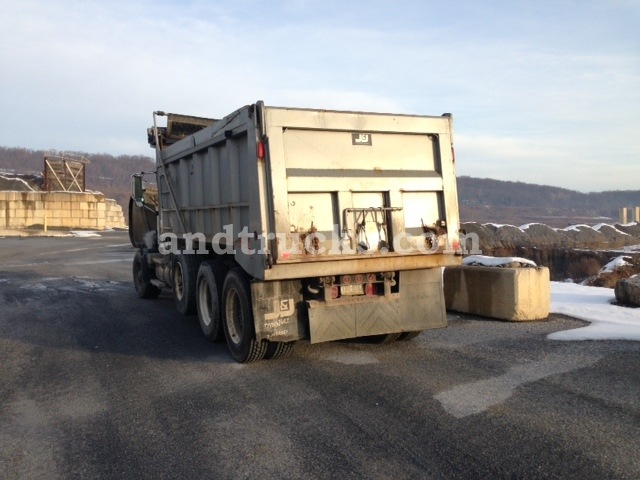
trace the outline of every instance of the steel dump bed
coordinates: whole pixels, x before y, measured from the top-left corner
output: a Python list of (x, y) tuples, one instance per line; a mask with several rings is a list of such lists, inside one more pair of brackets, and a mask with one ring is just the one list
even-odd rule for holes
[(159, 138), (157, 147), (160, 229), (159, 234), (204, 238), (207, 245), (233, 253), (238, 264), (253, 277), (262, 280), (284, 279), (377, 271), (402, 271), (458, 264), (461, 258), (452, 252), (459, 248), (459, 221), (452, 136), (452, 116), (420, 116), (270, 107), (259, 102), (244, 107), (171, 145)]

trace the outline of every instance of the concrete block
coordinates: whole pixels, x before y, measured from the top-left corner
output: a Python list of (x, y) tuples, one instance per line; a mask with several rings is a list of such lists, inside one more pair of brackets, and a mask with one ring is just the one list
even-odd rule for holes
[(618, 280), (615, 286), (615, 296), (618, 303), (629, 306), (640, 307), (640, 275), (635, 275), (634, 277)]
[(542, 320), (548, 318), (550, 307), (550, 277), (548, 267), (526, 268), (510, 268), (471, 266), (445, 267), (444, 276), (444, 287), (446, 307), (449, 310), (512, 321)]
[(59, 226), (66, 228), (76, 228), (79, 226), (78, 223), (79, 219), (73, 219), (69, 217), (63, 217), (57, 219)]
[(57, 193), (53, 193), (49, 194), (51, 198), (51, 201), (58, 202), (66, 202), (70, 201), (70, 195), (67, 193), (59, 192), (55, 192)]
[(80, 222), (80, 227), (85, 228), (92, 228), (96, 227), (97, 223), (95, 220), (87, 219), (83, 218), (79, 220)]
[(79, 210), (73, 210), (69, 213), (71, 213), (70, 217), (74, 219), (78, 219), (82, 218), (83, 214), (84, 213)]

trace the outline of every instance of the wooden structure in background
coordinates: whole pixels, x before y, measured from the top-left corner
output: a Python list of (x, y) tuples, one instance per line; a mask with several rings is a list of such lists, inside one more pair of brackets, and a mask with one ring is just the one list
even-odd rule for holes
[(52, 151), (45, 153), (44, 160), (44, 174), (45, 180), (44, 185), (44, 189), (49, 192), (53, 191), (74, 192), (84, 192), (86, 187), (85, 170), (86, 164), (90, 163), (85, 157), (80, 155)]

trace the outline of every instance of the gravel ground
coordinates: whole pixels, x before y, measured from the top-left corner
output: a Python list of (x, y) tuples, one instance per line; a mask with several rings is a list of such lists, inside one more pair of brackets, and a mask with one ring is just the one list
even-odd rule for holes
[(427, 331), (412, 341), (378, 345), (355, 341), (311, 345), (300, 341), (291, 357), (242, 366), (233, 361), (223, 344), (211, 344), (201, 336), (196, 319), (178, 315), (168, 293), (153, 301), (138, 300), (130, 281), (132, 251), (125, 231), (87, 238), (0, 238), (0, 478), (439, 478), (640, 478), (640, 345), (632, 342), (556, 342), (545, 338), (551, 332), (578, 327), (582, 322), (557, 315), (544, 322), (514, 324), (451, 314), (447, 329)]

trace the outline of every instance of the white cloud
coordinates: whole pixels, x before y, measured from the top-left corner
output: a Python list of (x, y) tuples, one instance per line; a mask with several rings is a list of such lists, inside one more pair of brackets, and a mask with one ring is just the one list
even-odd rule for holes
[[(4, 2), (0, 26), (0, 63), (7, 74), (0, 77), (0, 106), (6, 119), (0, 127), (0, 145), (148, 155), (145, 134), (153, 109), (219, 117), (260, 98), (275, 105), (427, 114), (453, 113), (456, 121), (456, 141), (460, 173), (478, 174), (482, 171), (508, 178), (593, 190), (603, 183), (602, 167), (615, 174), (607, 188), (638, 188), (640, 147), (640, 50), (630, 48), (628, 28), (639, 11), (621, 3), (574, 12), (563, 6), (552, 7), (565, 24), (561, 28), (545, 17), (551, 7), (501, 6), (464, 1), (453, 9), (436, 2), (379, 3), (374, 10), (359, 2), (325, 3), (315, 2), (193, 1), (179, 5), (169, 2), (47, 2)], [(623, 11), (629, 18), (617, 18)]]

